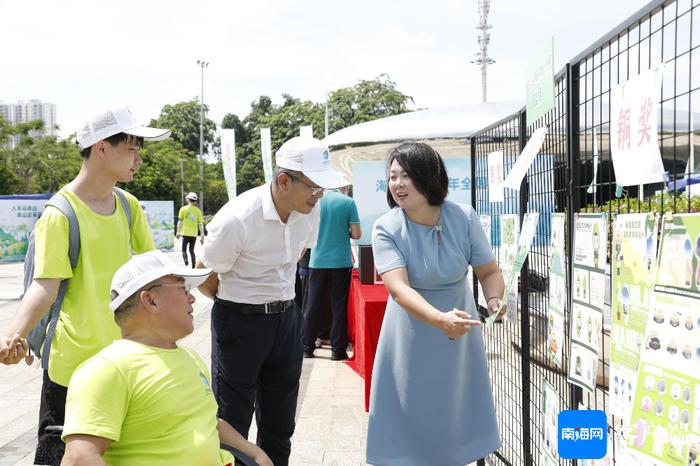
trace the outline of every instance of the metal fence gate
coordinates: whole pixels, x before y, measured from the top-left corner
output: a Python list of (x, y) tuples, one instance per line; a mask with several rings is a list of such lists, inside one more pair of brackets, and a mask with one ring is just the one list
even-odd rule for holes
[[(609, 216), (620, 213), (651, 212), (700, 212), (700, 197), (691, 198), (690, 194), (669, 194), (662, 183), (621, 191), (615, 182), (608, 135), (611, 123), (610, 92), (616, 86), (648, 69), (665, 64), (660, 105), (659, 140), (664, 166), (672, 183), (698, 173), (697, 166), (687, 164), (692, 145), (700, 151), (700, 138), (692, 139), (699, 122), (693, 122), (693, 113), (700, 113), (700, 0), (652, 1), (567, 64), (555, 77), (555, 107), (531, 125), (525, 126), (525, 109), (480, 131), (471, 138), (473, 203), (478, 214), (491, 216), (492, 244), (498, 245), (499, 217), (503, 213), (520, 214), (521, 220), (525, 212), (540, 212), (540, 221), (529, 257), (521, 272), (518, 321), (496, 324), (485, 336), (497, 414), (501, 431), (502, 448), (480, 462), (497, 465), (540, 465), (543, 378), (553, 385), (560, 395), (560, 409), (578, 409), (579, 405), (608, 412), (609, 326), (603, 325), (596, 390), (590, 394), (567, 382), (566, 367), (570, 341), (568, 324), (565, 328), (562, 369), (557, 368), (548, 360), (546, 350), (549, 258), (546, 246), (550, 244), (549, 217), (554, 212), (565, 213), (567, 218), (567, 291), (571, 282), (574, 214), (578, 212), (607, 212)], [(506, 189), (504, 203), (489, 203), (486, 158), (492, 151), (503, 150), (506, 174), (533, 132), (546, 124), (548, 133), (538, 156), (523, 181), (519, 192)], [(623, 465), (618, 453), (624, 428), (620, 419), (609, 415), (609, 434), (611, 438), (613, 463)], [(594, 180), (593, 137), (597, 139), (599, 166)], [(566, 320), (570, 318), (571, 294), (568, 290)], [(608, 253), (610, 257), (612, 237), (608, 236)], [(574, 464), (574, 461), (560, 460), (560, 464)], [(497, 258), (500, 248), (494, 247)]]

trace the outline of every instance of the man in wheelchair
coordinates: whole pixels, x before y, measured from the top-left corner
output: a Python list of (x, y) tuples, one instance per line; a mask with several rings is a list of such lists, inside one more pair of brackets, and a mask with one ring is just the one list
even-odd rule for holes
[[(211, 269), (176, 268), (161, 251), (152, 251), (134, 257), (117, 271), (112, 281), (110, 307), (123, 336), (82, 364), (72, 376), (68, 389), (65, 422), (62, 437), (67, 443), (62, 465), (207, 465), (218, 466), (240, 464), (272, 466), (271, 460), (259, 447), (244, 438), (226, 422), (216, 417), (217, 406), (210, 386), (208, 368), (194, 350), (176, 345), (177, 341), (194, 331), (192, 303), (196, 300), (190, 293), (191, 287), (199, 285), (211, 273)], [(240, 453), (235, 459), (231, 452)]]

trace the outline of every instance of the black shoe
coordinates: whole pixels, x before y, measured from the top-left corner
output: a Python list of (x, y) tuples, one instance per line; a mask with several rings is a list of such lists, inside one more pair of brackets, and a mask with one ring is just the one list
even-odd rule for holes
[(314, 351), (314, 349), (305, 349), (303, 355), (304, 358), (315, 358)]
[(348, 359), (348, 355), (346, 351), (344, 350), (337, 350), (333, 349), (332, 352), (331, 356), (331, 360), (336, 361), (341, 361), (346, 360)]

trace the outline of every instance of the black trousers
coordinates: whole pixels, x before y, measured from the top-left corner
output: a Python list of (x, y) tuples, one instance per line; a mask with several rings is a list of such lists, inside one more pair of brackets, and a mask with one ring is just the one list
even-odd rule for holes
[(182, 253), (183, 259), (186, 265), (188, 265), (187, 250), (188, 248), (190, 253), (191, 261), (190, 263), (193, 269), (196, 263), (195, 253), (194, 250), (197, 237), (187, 236), (182, 236)]
[(61, 438), (60, 432), (53, 432), (47, 433), (45, 430), (47, 426), (63, 426), (65, 417), (65, 407), (66, 403), (67, 387), (57, 384), (50, 380), (47, 370), (43, 370), (43, 375), (39, 415), (39, 422), (37, 435), (38, 439), (35, 455), (34, 464), (41, 465), (59, 465), (63, 456), (65, 446)]
[(235, 304), (216, 299), (212, 309), (212, 388), (219, 407), (218, 416), (231, 424), (243, 436), (247, 438), (254, 411), (258, 430), (257, 443), (271, 459), (276, 466), (287, 466), (291, 449), (291, 440), (295, 427), (295, 418), (303, 356), (301, 341), (301, 314), (296, 304), (279, 314), (243, 314)]
[(324, 309), (330, 308), (332, 318), (330, 335), (332, 348), (338, 351), (346, 349), (348, 341), (347, 328), (347, 312), (349, 289), (351, 278), (351, 268), (320, 269), (310, 268), (309, 273), (307, 294), (305, 302), (303, 333), (302, 341), (305, 349), (312, 350), (315, 346), (315, 341), (318, 335)]

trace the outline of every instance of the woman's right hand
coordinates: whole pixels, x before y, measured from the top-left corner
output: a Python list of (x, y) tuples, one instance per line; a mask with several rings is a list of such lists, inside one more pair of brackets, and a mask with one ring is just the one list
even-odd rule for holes
[(461, 337), (470, 331), (472, 327), (481, 325), (480, 320), (473, 320), (469, 314), (461, 310), (453, 309), (453, 310), (442, 314), (439, 329), (449, 338), (453, 340)]

